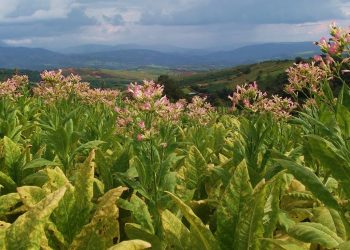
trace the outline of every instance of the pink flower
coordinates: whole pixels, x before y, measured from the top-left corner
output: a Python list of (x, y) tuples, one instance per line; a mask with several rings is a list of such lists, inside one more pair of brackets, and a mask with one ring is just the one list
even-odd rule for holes
[(141, 129), (145, 129), (145, 122), (143, 121), (142, 120), (139, 124), (139, 126)]
[(327, 44), (327, 39), (325, 37), (321, 37), (321, 40), (320, 38), (319, 42), (321, 45)]
[(249, 100), (247, 99), (243, 99), (243, 103), (245, 107), (249, 108), (250, 106)]
[(150, 110), (151, 108), (151, 104), (147, 102), (147, 103), (142, 104), (141, 107), (142, 110)]
[(328, 51), (331, 55), (337, 54), (339, 47), (339, 45), (335, 43), (332, 43), (329, 48)]
[(138, 134), (137, 136), (137, 140), (140, 141), (144, 140), (143, 139), (143, 135), (142, 134)]
[(331, 64), (335, 62), (333, 58), (328, 54), (326, 56), (326, 60), (327, 64)]
[(285, 87), (285, 91), (289, 94), (293, 94), (295, 90), (292, 86), (293, 85), (288, 85)]
[(319, 62), (322, 61), (322, 57), (319, 55), (315, 55), (313, 59), (314, 59), (315, 62)]

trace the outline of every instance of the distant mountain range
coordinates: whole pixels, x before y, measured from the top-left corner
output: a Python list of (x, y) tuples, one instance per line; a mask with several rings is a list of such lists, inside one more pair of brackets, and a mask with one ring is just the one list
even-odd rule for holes
[[(129, 44), (111, 45), (89, 44), (75, 46), (57, 50), (59, 52), (65, 54), (86, 54), (100, 52), (116, 51), (125, 50), (151, 50), (166, 53), (184, 54), (199, 55), (204, 55), (216, 50), (212, 49), (193, 49), (177, 47), (176, 46), (160, 44), (156, 45), (147, 45)], [(240, 47), (239, 45), (234, 48)]]
[(144, 47), (136, 45), (109, 46), (101, 45), (86, 45), (68, 48), (60, 52), (56, 52), (45, 49), (36, 48), (16, 47), (2, 46), (0, 43), (0, 68), (16, 68), (38, 70), (59, 68), (74, 67), (108, 68), (113, 69), (128, 69), (149, 66), (156, 66), (172, 68), (204, 69), (213, 68), (220, 68), (258, 62), (267, 60), (292, 59), (298, 56), (305, 57), (309, 57), (319, 52), (318, 49), (312, 42), (298, 42), (296, 43), (271, 43), (251, 45), (227, 51), (211, 51), (191, 49), (185, 49), (169, 46), (158, 46)]

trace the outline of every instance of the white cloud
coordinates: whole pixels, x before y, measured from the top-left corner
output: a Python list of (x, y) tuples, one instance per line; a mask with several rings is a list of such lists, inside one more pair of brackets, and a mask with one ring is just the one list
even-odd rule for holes
[(2, 40), (5, 44), (13, 46), (18, 46), (31, 45), (32, 43), (32, 39), (27, 38), (25, 39), (6, 39)]
[[(1, 3), (0, 14), (0, 23), (9, 23), (7, 24), (19, 23), (34, 22), (42, 20), (50, 20), (60, 18), (65, 18), (70, 12), (73, 8), (74, 0), (46, 0), (44, 6), (41, 1), (36, 0), (30, 1), (25, 0), (22, 2), (18, 1), (4, 0), (0, 0), (6, 3)], [(19, 11), (17, 14), (16, 11), (17, 9), (18, 11), (20, 4), (22, 9), (26, 5), (30, 6), (34, 11), (30, 14), (23, 14)]]

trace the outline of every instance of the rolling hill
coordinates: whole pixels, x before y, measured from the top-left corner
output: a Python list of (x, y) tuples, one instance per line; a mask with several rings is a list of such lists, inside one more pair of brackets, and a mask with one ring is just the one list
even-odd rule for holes
[(0, 68), (16, 68), (37, 70), (72, 67), (77, 68), (82, 68), (86, 67), (91, 68), (126, 69), (136, 69), (142, 67), (158, 67), (199, 70), (225, 68), (243, 64), (249, 64), (269, 60), (293, 59), (299, 56), (306, 58), (316, 54), (318, 50), (317, 47), (310, 42), (301, 42), (299, 43), (274, 43), (251, 45), (228, 51), (206, 52), (195, 50), (184, 50), (181, 52), (168, 52), (146, 49), (137, 48), (129, 49), (122, 47), (118, 49), (115, 47), (103, 47), (96, 48), (95, 52), (85, 52), (65, 54), (38, 48), (12, 47), (0, 47)]
[[(83, 80), (89, 82), (93, 87), (114, 88), (123, 89), (131, 82), (140, 82), (145, 79), (157, 81), (160, 76), (165, 76), (173, 82), (175, 88), (180, 89), (183, 97), (189, 98), (194, 94), (198, 94), (207, 95), (211, 102), (218, 105), (228, 104), (227, 96), (230, 95), (237, 85), (241, 85), (248, 82), (257, 81), (259, 86), (262, 90), (272, 94), (277, 93), (283, 95), (283, 86), (287, 81), (287, 75), (284, 71), (295, 62), (291, 60), (275, 60), (273, 61), (268, 61), (252, 64), (213, 70), (181, 70), (153, 67), (148, 67), (129, 70), (98, 69), (86, 68), (67, 68), (63, 69), (64, 74), (77, 74), (81, 76)], [(38, 71), (19, 70), (21, 74), (27, 74), (32, 82), (38, 82), (40, 78)], [(0, 81), (4, 81), (16, 72), (13, 70), (1, 69), (0, 72)]]
[(228, 102), (227, 96), (231, 95), (236, 86), (255, 81), (257, 82), (260, 89), (269, 93), (270, 94), (276, 94), (285, 95), (283, 88), (287, 81), (286, 69), (293, 65), (294, 61), (290, 60), (276, 60), (272, 61), (266, 61), (258, 63), (246, 65), (242, 65), (230, 68), (197, 72), (195, 71), (190, 74), (183, 74), (171, 76), (169, 77), (174, 80), (175, 85), (180, 87), (184, 94), (206, 94), (211, 102), (220, 105)]

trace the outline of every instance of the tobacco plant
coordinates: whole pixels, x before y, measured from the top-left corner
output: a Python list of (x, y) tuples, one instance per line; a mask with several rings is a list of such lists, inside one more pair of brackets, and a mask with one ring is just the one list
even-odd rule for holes
[(183, 100), (173, 103), (163, 93), (163, 87), (152, 81), (146, 81), (142, 84), (133, 83), (124, 91), (93, 89), (78, 76), (66, 76), (60, 71), (46, 71), (41, 74), (42, 82), (30, 85), (26, 76), (16, 76), (0, 84), (0, 249), (199, 249), (252, 249), (256, 250), (295, 249), (350, 249), (350, 143), (350, 89), (348, 85), (350, 32), (332, 24), (329, 40), (322, 38), (318, 43), (322, 53), (309, 62), (294, 65), (287, 72), (289, 80), (285, 87), (287, 97), (272, 96), (259, 90), (258, 83), (250, 83), (237, 87), (231, 96), (232, 108), (219, 110), (208, 103), (205, 98), (195, 97), (188, 103)]

